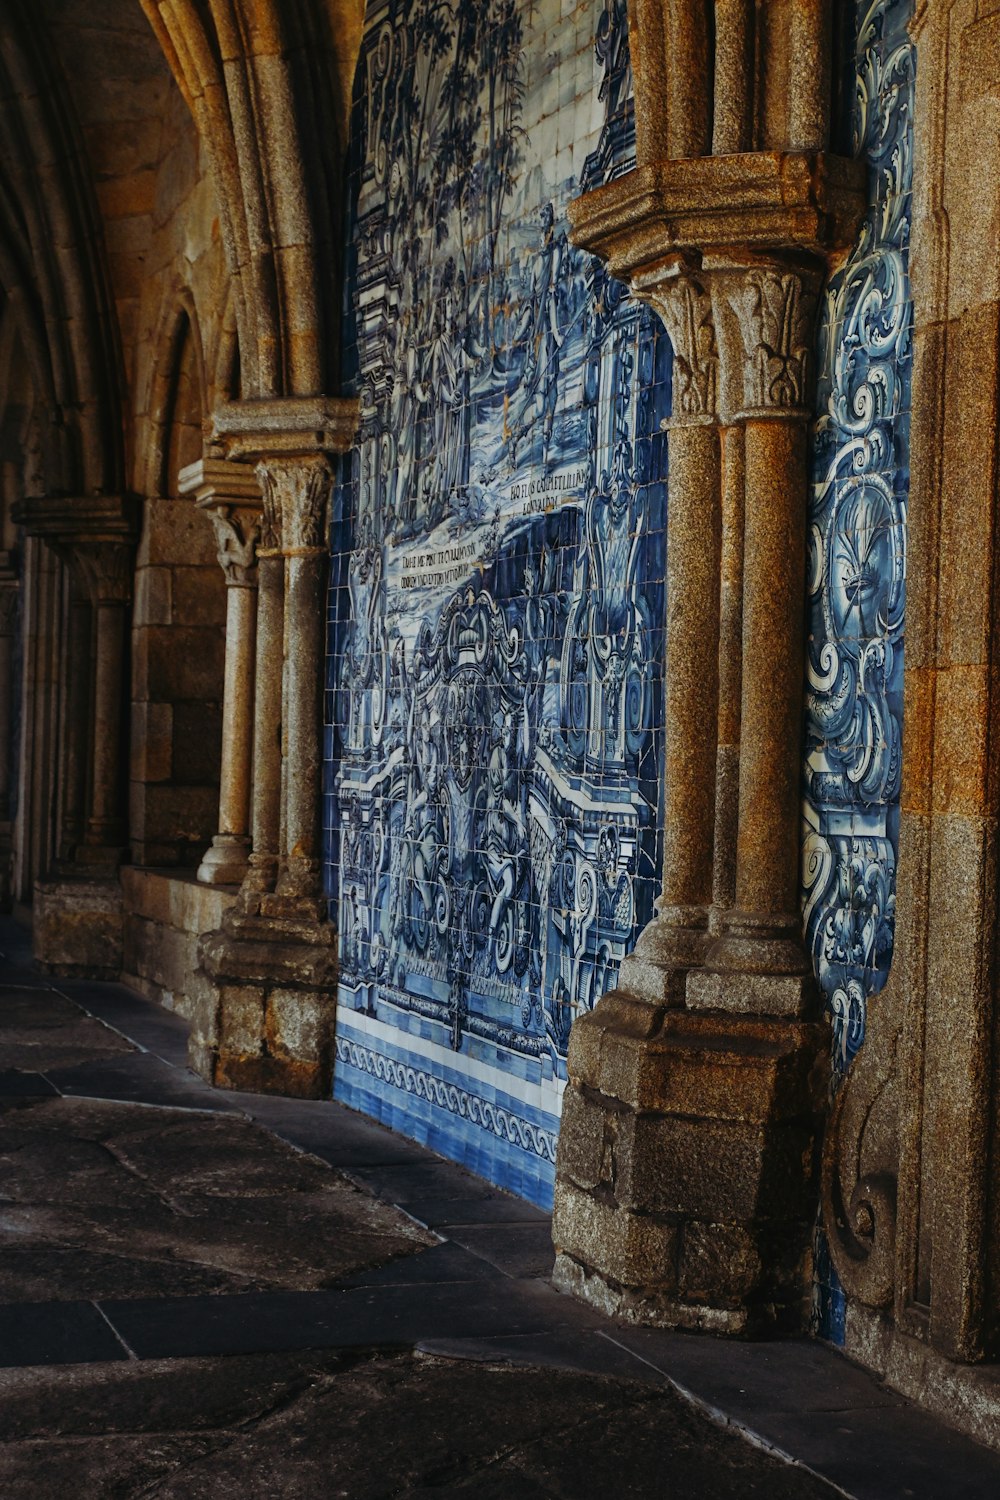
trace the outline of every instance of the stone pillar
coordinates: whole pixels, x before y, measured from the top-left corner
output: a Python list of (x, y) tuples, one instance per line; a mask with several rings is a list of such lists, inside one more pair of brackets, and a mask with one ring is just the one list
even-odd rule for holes
[(126, 627), (132, 588), (133, 548), (127, 542), (89, 541), (78, 543), (71, 554), (89, 588), (94, 616), (94, 659), (92, 725), (88, 814), (83, 844), (76, 853), (79, 864), (115, 871), (126, 843), (123, 807), (122, 737)]
[(201, 945), (202, 972), (210, 1000), (193, 1019), (190, 1051), (192, 1066), (220, 1086), (325, 1098), (331, 1091), (338, 963), (337, 936), (328, 919), (322, 889), (321, 792), (328, 500), (333, 477), (328, 455), (350, 448), (358, 415), (355, 401), (291, 400), (240, 403), (215, 414), (215, 437), (232, 460), (255, 465), (263, 501), (257, 628), (256, 714), (254, 748), (253, 848), (238, 902)]
[(745, 649), (742, 659), (741, 728), (734, 903), (714, 925), (723, 930), (705, 958), (705, 970), (689, 979), (688, 1003), (699, 1008), (734, 1008), (763, 1015), (802, 1015), (815, 1005), (816, 993), (801, 934), (799, 858), (801, 807), (801, 746), (806, 538), (807, 443), (811, 409), (808, 385), (819, 271), (766, 263), (713, 272), (713, 301), (725, 379), (722, 398), (730, 425), (743, 427), (743, 494), (744, 528), (742, 614)]
[(321, 857), (320, 838), (321, 714), (325, 636), (325, 595), (328, 553), (328, 501), (333, 475), (324, 453), (297, 458), (261, 460), (257, 475), (275, 513), (280, 515), (284, 579), (283, 749), (278, 894), (290, 897), (315, 898), (321, 893)]
[(197, 878), (206, 884), (240, 884), (248, 869), (251, 791), (257, 598), (256, 544), (260, 531), (260, 500), (258, 487), (247, 467), (217, 459), (203, 459), (180, 471), (178, 493), (192, 496), (214, 526), (218, 558), (227, 582), (227, 603), (219, 828), (199, 867)]
[(713, 884), (714, 778), (705, 775), (706, 762), (715, 763), (717, 735), (721, 495), (720, 443), (716, 412), (717, 360), (710, 299), (703, 285), (681, 264), (633, 287), (661, 315), (674, 347), (674, 414), (668, 423), (670, 492), (667, 525), (667, 602), (665, 658), (672, 664), (665, 681), (664, 845), (661, 895), (656, 919), (647, 927), (623, 966), (620, 989), (647, 1002), (683, 1004), (686, 971), (705, 956)]
[(258, 548), (258, 596), (256, 629), (255, 710), (253, 737), (252, 846), (244, 885), (248, 891), (265, 892), (273, 890), (277, 879), (280, 851), (281, 817), (282, 719), (284, 640), (284, 583), (285, 563), (281, 548), (281, 521), (272, 491), (264, 492), (261, 539)]
[(596, 251), (661, 316), (674, 348), (674, 412), (669, 428), (664, 885), (658, 913), (621, 969), (619, 986), (574, 1023), (569, 1047), (553, 1221), (558, 1284), (629, 1320), (734, 1333), (803, 1326), (809, 1311), (811, 1234), (815, 1219), (814, 1144), (824, 1098), (820, 1059), (829, 1039), (800, 935), (798, 904), (801, 703), (810, 360), (815, 302), (825, 246), (846, 242), (861, 211), (863, 177), (850, 165), (807, 153), (659, 161), (578, 200), (571, 209), (577, 243)]
[(0, 910), (10, 910), (12, 897), (11, 874), (12, 845), (10, 813), (11, 799), (11, 745), (13, 725), (13, 653), (19, 585), (8, 554), (0, 554)]
[(60, 652), (58, 702), (65, 719), (59, 755), (60, 786), (53, 797), (52, 817), (63, 819), (54, 843), (58, 854), (44, 878), (34, 882), (33, 943), (36, 959), (45, 971), (59, 974), (118, 979), (122, 963), (122, 896), (118, 873), (126, 841), (124, 751), (125, 664), (138, 516), (134, 501), (126, 495), (28, 497), (19, 507), (17, 517), (29, 535), (44, 540), (71, 570), (67, 650)]

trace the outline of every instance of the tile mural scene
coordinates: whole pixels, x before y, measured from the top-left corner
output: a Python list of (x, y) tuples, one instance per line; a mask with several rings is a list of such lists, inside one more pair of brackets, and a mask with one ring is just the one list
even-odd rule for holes
[[(545, 1206), (550, 1200), (567, 1041), (572, 1019), (609, 989), (657, 894), (667, 452), (660, 421), (670, 413), (670, 348), (655, 319), (568, 241), (567, 202), (634, 164), (634, 138), (625, 0), (599, 7), (503, 0), (371, 0), (353, 104), (345, 388), (361, 395), (361, 438), (335, 494), (328, 685), (327, 883), (341, 935), (336, 1096)], [(847, 57), (855, 151), (869, 160), (870, 208), (851, 254), (825, 290), (818, 333), (819, 382), (810, 510), (803, 898), (806, 935), (834, 1026), (836, 1071), (843, 1072), (863, 1041), (866, 1001), (885, 983), (891, 956), (900, 760), (911, 314), (907, 277), (914, 53), (906, 31), (913, 0), (860, 0)]]
[(567, 240), (567, 201), (633, 164), (634, 136), (625, 0), (569, 8), (558, 0), (415, 0), (405, 7), (370, 3), (356, 90), (347, 312), (350, 387), (361, 395), (360, 440), (335, 501), (330, 676), (329, 885), (342, 933), (335, 1095), (541, 1204), (551, 1203), (559, 1106), (571, 1021), (605, 992), (651, 911), (657, 886), (666, 443), (659, 424), (670, 410), (669, 344), (654, 318)]

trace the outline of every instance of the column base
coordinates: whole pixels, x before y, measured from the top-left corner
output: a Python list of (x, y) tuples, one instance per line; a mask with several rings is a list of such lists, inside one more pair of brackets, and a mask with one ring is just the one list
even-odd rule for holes
[(42, 972), (65, 977), (90, 978), (116, 981), (120, 978), (123, 960), (123, 896), (119, 879), (75, 874), (55, 875), (35, 883), (32, 919), (33, 952)]
[[(624, 958), (620, 972), (620, 989), (628, 994), (639, 997), (653, 1005), (680, 1006), (684, 1004), (686, 981), (689, 971), (703, 963), (711, 940), (707, 927), (707, 913), (696, 908), (692, 920), (686, 923), (670, 921), (661, 913), (642, 932), (634, 950)], [(681, 915), (692, 918), (690, 909), (683, 909)]]
[(199, 866), (196, 877), (200, 883), (211, 885), (240, 885), (248, 872), (249, 840), (245, 837), (221, 833), (215, 835)]
[(808, 1319), (812, 1230), (818, 1186), (812, 1157), (822, 1109), (824, 1070), (815, 1066), (828, 1047), (828, 1028), (822, 1023), (725, 1013), (696, 1013), (652, 1006), (615, 990), (575, 1024), (571, 1038), (558, 1153), (553, 1229), (559, 1282), (613, 1315), (658, 1325), (745, 1334), (802, 1329)]
[(274, 894), (244, 891), (218, 931), (204, 937), (199, 948), (203, 998), (193, 1016), (188, 1059), (193, 1069), (217, 1087), (314, 1099), (329, 1097), (332, 1092), (335, 1020), (338, 973), (338, 945), (322, 899), (300, 901)]

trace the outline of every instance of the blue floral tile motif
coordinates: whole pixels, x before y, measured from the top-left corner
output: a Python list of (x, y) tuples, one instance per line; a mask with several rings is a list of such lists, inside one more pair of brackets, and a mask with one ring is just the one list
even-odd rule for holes
[[(825, 289), (818, 343), (819, 382), (811, 474), (805, 820), (803, 852), (804, 924), (816, 971), (833, 1022), (835, 1082), (844, 1074), (863, 1042), (868, 1002), (886, 983), (892, 953), (903, 703), (903, 659), (912, 335), (912, 305), (908, 280), (915, 49), (906, 31), (914, 0), (858, 0), (856, 42), (848, 63), (854, 85), (853, 148), (868, 163), (869, 207), (853, 249)], [(843, 1340), (844, 1298), (820, 1235), (817, 1246), (815, 1314), (820, 1332)]]
[(336, 488), (332, 537), (325, 816), (328, 895), (342, 941), (335, 1095), (542, 1204), (550, 1201), (569, 1026), (610, 987), (658, 892), (666, 450), (660, 423), (670, 406), (670, 348), (653, 316), (569, 243), (566, 207), (571, 198), (634, 163), (634, 128), (625, 0), (607, 0), (602, 12), (549, 0), (370, 0), (355, 89), (348, 263), (346, 379), (361, 400), (360, 438)]

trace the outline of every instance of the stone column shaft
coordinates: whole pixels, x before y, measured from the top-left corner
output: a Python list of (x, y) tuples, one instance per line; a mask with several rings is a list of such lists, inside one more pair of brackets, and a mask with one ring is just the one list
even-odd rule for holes
[(744, 640), (741, 712), (742, 728), (735, 904), (745, 913), (759, 913), (762, 922), (791, 923), (793, 932), (798, 928), (798, 856), (801, 791), (801, 728), (806, 537), (805, 533), (806, 421), (799, 418), (748, 421), (745, 431), (746, 491), (743, 621)]
[(257, 466), (263, 492), (281, 526), (281, 549), (284, 560), (283, 641), (283, 670), (278, 690), (283, 711), (280, 797), (278, 809), (280, 843), (277, 894), (290, 897), (315, 898), (321, 894), (320, 793), (322, 751), (321, 724), (325, 614), (324, 607), (327, 561), (327, 515), (332, 473), (324, 453), (265, 459)]
[(193, 494), (215, 530), (218, 560), (227, 582), (227, 599), (219, 821), (218, 830), (198, 870), (198, 880), (212, 884), (239, 884), (248, 868), (251, 789), (252, 781), (253, 691), (255, 654), (257, 574), (256, 545), (260, 530), (260, 492), (253, 475), (245, 466), (209, 457), (181, 470), (178, 487), (180, 495)]
[(69, 556), (88, 589), (94, 610), (94, 662), (88, 814), (83, 844), (77, 851), (77, 860), (86, 865), (116, 867), (126, 838), (122, 802), (122, 726), (125, 685), (125, 641), (132, 586), (133, 546), (117, 540), (88, 540), (74, 547)]
[(323, 637), (326, 554), (318, 552), (288, 558), (285, 607), (291, 649), (286, 661), (288, 754), (285, 764), (285, 844), (286, 866), (278, 887), (287, 894), (318, 895), (320, 884), (320, 837), (319, 818), (321, 762), (320, 714), (323, 676)]
[(719, 709), (716, 772), (716, 817), (714, 838), (713, 901), (710, 923), (715, 928), (722, 914), (735, 903), (741, 723), (743, 603), (744, 499), (745, 476), (743, 427), (737, 425), (724, 428), (722, 435), (722, 532), (719, 647)]
[(258, 553), (258, 581), (253, 749), (253, 787), (251, 816), (252, 846), (246, 883), (248, 888), (259, 891), (273, 890), (277, 874), (280, 849), (280, 820), (282, 748), (282, 696), (284, 633), (284, 560), (277, 546), (262, 546)]
[(93, 846), (114, 847), (121, 843), (123, 833), (120, 812), (120, 788), (122, 701), (125, 629), (125, 604), (113, 599), (98, 599), (96, 611), (96, 661), (94, 703), (94, 729), (91, 789), (91, 809), (87, 824), (86, 843)]
[(667, 266), (634, 288), (659, 314), (674, 347), (674, 414), (668, 423), (670, 493), (667, 514), (667, 539), (664, 810), (662, 889), (657, 913), (622, 966), (620, 989), (655, 1003), (683, 1003), (685, 970), (704, 956), (713, 887), (721, 529), (721, 472), (719, 431), (715, 415), (717, 363), (709, 297), (683, 266)]

